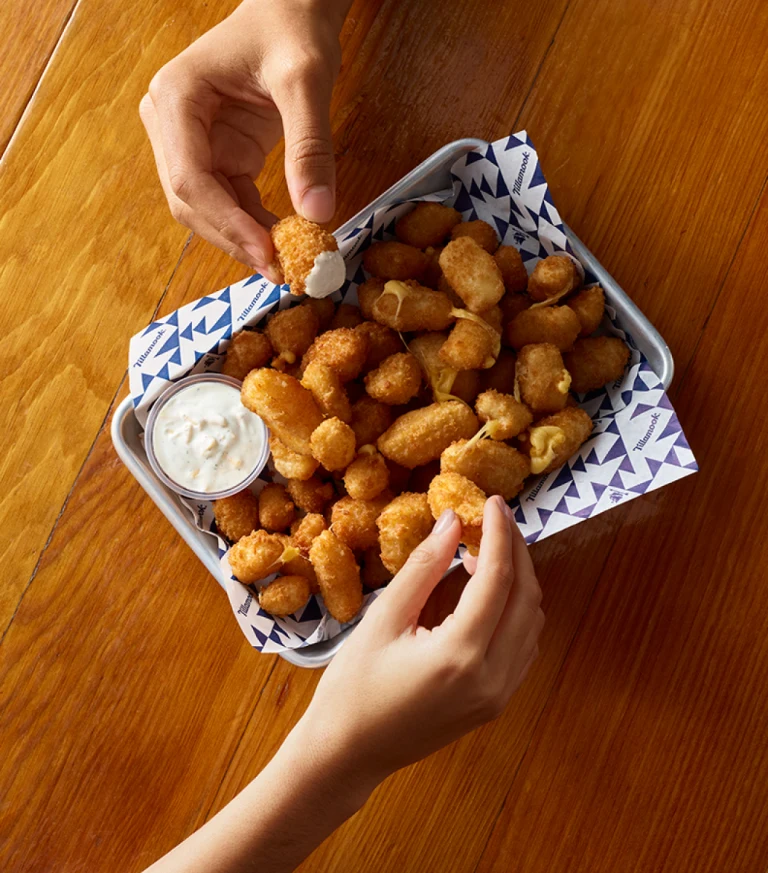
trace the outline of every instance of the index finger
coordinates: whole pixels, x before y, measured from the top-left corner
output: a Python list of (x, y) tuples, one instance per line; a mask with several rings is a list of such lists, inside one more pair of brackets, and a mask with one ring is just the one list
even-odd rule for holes
[(484, 508), (482, 536), (476, 570), (465, 587), (455, 611), (455, 615), (460, 632), (486, 649), (503, 613), (515, 580), (513, 556), (513, 539), (510, 519), (507, 514), (506, 505), (501, 497), (495, 496), (487, 500)]

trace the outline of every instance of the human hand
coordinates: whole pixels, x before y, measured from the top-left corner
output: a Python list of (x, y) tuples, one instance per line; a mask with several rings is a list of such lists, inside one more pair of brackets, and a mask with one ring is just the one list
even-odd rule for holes
[(307, 218), (321, 223), (331, 220), (335, 207), (335, 170), (329, 115), (331, 92), (340, 64), (339, 32), (350, 0), (246, 0), (232, 14), (158, 71), (140, 105), (141, 117), (151, 142), (158, 171), (173, 217), (238, 260), (276, 281), (278, 277), (268, 268), (274, 254), (268, 228), (276, 218), (263, 207), (255, 182), (267, 155), (285, 132), (285, 177), (295, 211)]
[(354, 780), (369, 778), (368, 789), (397, 769), (426, 756), (500, 714), (529, 671), (538, 654), (537, 640), (544, 623), (540, 590), (525, 542), (502, 498), (493, 497), (485, 505), (482, 542), (478, 558), (465, 561), (471, 575), (453, 614), (431, 631), (417, 624), (427, 599), (450, 564), (459, 541), (460, 523), (453, 512), (444, 512), (431, 533), (378, 598), (323, 675), (313, 699), (297, 728), (306, 740), (340, 762)]

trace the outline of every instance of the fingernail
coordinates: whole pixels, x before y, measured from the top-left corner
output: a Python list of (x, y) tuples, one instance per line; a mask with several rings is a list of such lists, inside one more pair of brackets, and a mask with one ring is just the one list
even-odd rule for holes
[(452, 524), (456, 516), (453, 510), (447, 509), (442, 512), (442, 513), (435, 524), (432, 533), (438, 535), (444, 533)]
[(334, 200), (333, 193), (329, 186), (315, 186), (308, 189), (303, 195), (301, 205), (301, 211), (304, 218), (319, 223), (324, 223), (330, 221), (333, 216), (334, 210)]

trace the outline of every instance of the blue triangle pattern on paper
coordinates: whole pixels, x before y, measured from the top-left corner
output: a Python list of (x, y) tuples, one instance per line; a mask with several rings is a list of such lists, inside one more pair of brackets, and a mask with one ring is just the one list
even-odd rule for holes
[(486, 149), (485, 154), (485, 159), (497, 166), (498, 162), (496, 158), (492, 143), (489, 143)]
[(180, 366), (182, 364), (180, 348), (177, 348), (172, 356), (169, 358), (168, 363)]
[(550, 487), (550, 490), (573, 482), (573, 477), (572, 472), (568, 465), (564, 465), (559, 472), (555, 480)]
[(509, 150), (518, 146), (525, 145), (527, 140), (516, 137), (515, 135), (510, 135), (508, 139), (505, 147), (505, 151)]
[(193, 327), (194, 332), (206, 334), (207, 332), (205, 324), (205, 318), (203, 317), (198, 324)]
[(596, 452), (593, 448), (589, 453), (585, 460), (585, 464), (594, 464), (599, 465), (599, 461)]
[(634, 473), (635, 471), (634, 467), (628, 454), (625, 454), (623, 459), (618, 469), (623, 472)]
[(197, 302), (192, 308), (192, 311), (195, 311), (217, 301), (216, 297), (206, 295), (199, 300)]
[(570, 512), (567, 503), (566, 497), (564, 495), (555, 507), (554, 511), (559, 512), (570, 515)]
[(613, 419), (604, 432), (613, 434), (620, 435), (620, 432), (617, 421)]
[(643, 494), (647, 491), (653, 480), (650, 479), (643, 482), (637, 484), (628, 489), (632, 492), (639, 494)]
[(156, 375), (157, 378), (161, 378), (167, 381), (170, 381), (169, 366), (167, 362), (166, 362)]
[(178, 331), (174, 330), (160, 349), (155, 354), (160, 355), (172, 350), (179, 349), (180, 343)]
[(166, 324), (171, 326), (178, 327), (178, 310), (175, 310), (166, 320)]
[(301, 621), (318, 621), (323, 617), (316, 597), (311, 597), (306, 606), (301, 616)]
[(190, 322), (179, 335), (180, 337), (190, 341), (193, 340), (192, 326)]
[(656, 460), (652, 458), (647, 458), (646, 461), (648, 467), (651, 473), (651, 477), (655, 478), (659, 470), (663, 466), (663, 462)]
[(494, 214), (494, 221), (495, 221), (500, 238), (503, 240), (509, 227), (509, 223), (498, 216)]
[(674, 411), (671, 403), (665, 392), (664, 392), (657, 402), (657, 406), (668, 409)]
[(145, 393), (148, 387), (152, 383), (154, 376), (146, 373), (142, 373), (141, 376), (142, 382), (142, 386)]
[(631, 416), (630, 421), (638, 417), (644, 413), (653, 409), (654, 409), (654, 405), (644, 404), (638, 404)]
[(466, 158), (466, 165), (468, 166), (473, 163), (484, 160), (484, 154), (474, 150), (467, 153)]
[(267, 640), (267, 636), (257, 629), (255, 626), (251, 625), (251, 629), (255, 635), (259, 647), (263, 647)]
[(148, 325), (142, 333), (142, 336), (146, 336), (152, 330), (165, 324), (165, 321), (154, 321), (149, 325)]
[(610, 482), (610, 486), (615, 488), (624, 489), (624, 483), (622, 479), (621, 474), (617, 471), (612, 478)]
[(580, 497), (580, 491), (576, 483), (573, 481), (564, 494), (565, 497), (572, 497), (576, 498)]
[(521, 506), (519, 504), (514, 513), (515, 521), (519, 524), (523, 524), (526, 520), (524, 512)]
[(227, 327), (231, 328), (231, 309), (227, 308), (215, 324), (210, 329), (207, 333), (213, 333)]
[(254, 282), (262, 280), (264, 278), (258, 273), (251, 275), (243, 284), (243, 287), (246, 287), (254, 283)]
[(502, 173), (499, 173), (497, 181), (496, 198), (499, 198), (509, 196), (509, 190), (504, 180)]
[(231, 304), (230, 286), (227, 286), (220, 294), (218, 300), (223, 303)]
[(268, 638), (272, 641), (282, 646), (284, 642), (280, 634), (280, 630), (279, 625), (275, 624), (272, 629), (270, 633)]
[(539, 516), (542, 522), (542, 531), (552, 514), (552, 510), (542, 508), (538, 510)]
[(598, 499), (601, 497), (607, 486), (603, 484), (595, 482), (592, 486), (595, 493)]
[(472, 180), (470, 185), (469, 192), (471, 197), (484, 201), (482, 193), (475, 180)]
[(657, 438), (659, 442), (669, 436), (678, 434), (682, 429), (676, 416), (672, 416), (663, 431)]
[(664, 459), (664, 463), (676, 466), (681, 466), (679, 459), (676, 452), (675, 448), (673, 447)]
[(572, 463), (571, 467), (573, 472), (586, 472), (586, 470), (583, 458), (581, 456), (577, 456), (575, 460)]
[(681, 428), (680, 433), (674, 445), (678, 447), (690, 450), (690, 446), (686, 438), (684, 433)]
[(542, 185), (546, 185), (546, 183), (540, 163), (536, 163), (533, 176), (528, 186), (528, 190), (538, 187)]
[(626, 456), (626, 449), (621, 437), (615, 441), (603, 459), (603, 463), (621, 458)]
[(480, 190), (488, 194), (492, 197), (495, 197), (494, 192), (484, 175), (481, 180), (480, 186)]
[(456, 198), (454, 206), (457, 210), (463, 214), (473, 207), (470, 195), (466, 188), (462, 185)]
[(628, 405), (632, 398), (632, 391), (628, 390), (621, 393), (621, 398), (624, 404)]

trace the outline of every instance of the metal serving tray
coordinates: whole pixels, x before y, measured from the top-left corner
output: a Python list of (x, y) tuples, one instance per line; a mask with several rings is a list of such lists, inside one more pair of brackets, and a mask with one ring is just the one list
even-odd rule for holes
[[(174, 493), (161, 483), (150, 468), (140, 437), (142, 429), (133, 411), (132, 399), (128, 397), (118, 407), (112, 420), (111, 435), (117, 454), (150, 497), (220, 585), (225, 587), (225, 580), (219, 564), (216, 542), (212, 536), (198, 530)], [(670, 350), (658, 332), (629, 297), (570, 230), (566, 228), (567, 234), (577, 256), (597, 278), (604, 289), (607, 301), (613, 306), (636, 343), (667, 389), (673, 379), (674, 365)], [(450, 168), (458, 158), (475, 148), (487, 146), (484, 140), (466, 138), (450, 143), (438, 150), (407, 175), (338, 229), (337, 234), (341, 238), (355, 227), (364, 223), (375, 209), (394, 200), (406, 200), (451, 186)], [(300, 649), (283, 651), (280, 656), (297, 666), (317, 668), (328, 664), (353, 628), (348, 628), (336, 638)]]

